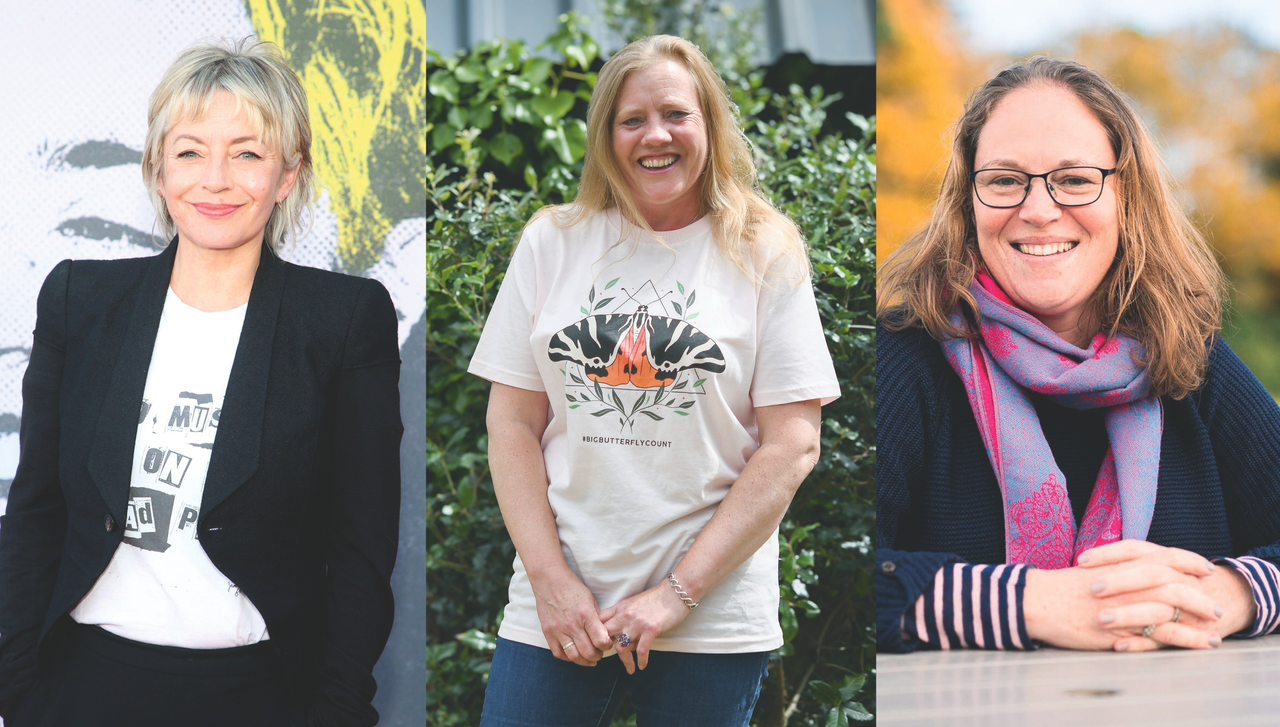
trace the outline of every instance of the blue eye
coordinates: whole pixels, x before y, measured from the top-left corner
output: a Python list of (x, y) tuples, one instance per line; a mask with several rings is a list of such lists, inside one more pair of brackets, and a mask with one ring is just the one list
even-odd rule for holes
[(197, 155), (195, 151), (191, 150), (187, 150), (177, 154), (176, 157), (182, 159), (191, 158), (195, 158)]
[(262, 159), (259, 155), (251, 151), (241, 151), (236, 157), (241, 158), (247, 156), (252, 159)]

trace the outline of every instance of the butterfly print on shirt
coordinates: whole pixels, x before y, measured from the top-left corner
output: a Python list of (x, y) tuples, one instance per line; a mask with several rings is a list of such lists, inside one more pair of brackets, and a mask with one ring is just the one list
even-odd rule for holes
[(590, 379), (606, 386), (631, 385), (642, 389), (666, 386), (672, 383), (682, 371), (695, 368), (718, 374), (725, 370), (725, 360), (718, 344), (687, 321), (649, 314), (647, 306), (642, 305), (632, 314), (610, 314), (589, 316), (557, 332), (550, 340), (548, 354), (552, 361), (570, 361), (581, 365)]

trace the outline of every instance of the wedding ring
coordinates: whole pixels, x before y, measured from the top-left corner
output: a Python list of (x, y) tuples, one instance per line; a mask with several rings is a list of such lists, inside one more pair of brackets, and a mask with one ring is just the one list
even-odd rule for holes
[(626, 648), (631, 644), (631, 640), (629, 636), (625, 633), (619, 633), (615, 638), (617, 643), (620, 648)]
[(562, 649), (566, 649), (570, 647), (574, 646), (574, 642), (570, 641), (570, 642), (563, 644), (562, 645)]
[(1173, 623), (1178, 623), (1181, 614), (1180, 607), (1175, 605), (1174, 608), (1174, 612), (1171, 621)]
[(1153, 634), (1156, 628), (1156, 624), (1150, 624), (1142, 629), (1141, 634), (1144, 637), (1150, 638)]

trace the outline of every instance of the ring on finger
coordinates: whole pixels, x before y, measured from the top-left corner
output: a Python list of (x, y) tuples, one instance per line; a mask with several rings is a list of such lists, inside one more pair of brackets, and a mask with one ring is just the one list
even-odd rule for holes
[(562, 649), (566, 650), (569, 648), (574, 646), (574, 642), (571, 641), (564, 644), (562, 644)]
[(625, 648), (631, 645), (631, 640), (627, 633), (621, 633), (614, 637), (617, 643), (620, 648)]
[(1173, 623), (1178, 623), (1180, 618), (1181, 612), (1180, 607), (1175, 605), (1173, 615), (1171, 621)]
[(1156, 624), (1149, 624), (1142, 629), (1141, 634), (1144, 637), (1150, 638), (1153, 634), (1156, 628)]

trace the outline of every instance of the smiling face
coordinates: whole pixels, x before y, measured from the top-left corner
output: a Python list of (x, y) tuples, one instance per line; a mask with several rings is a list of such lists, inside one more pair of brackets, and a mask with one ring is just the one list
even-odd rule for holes
[[(980, 255), (989, 273), (1017, 305), (1037, 318), (1067, 340), (1079, 344), (1088, 341), (1096, 331), (1081, 329), (1082, 316), (1117, 254), (1119, 233), (1116, 177), (1108, 177), (1099, 200), (1083, 207), (1061, 207), (1050, 196), (1042, 180), (1032, 180), (1030, 193), (1020, 206), (1007, 209), (991, 209), (972, 196)], [(1070, 91), (1057, 85), (1035, 85), (1014, 90), (996, 105), (978, 137), (973, 169), (1006, 168), (1037, 174), (1068, 166), (1114, 167), (1116, 160), (1105, 129), (1083, 103)]]
[(645, 68), (632, 72), (622, 84), (612, 124), (612, 140), (615, 156), (634, 199), (651, 228), (658, 231), (680, 229), (697, 219), (699, 208), (697, 184), (709, 157), (707, 132), (694, 78), (681, 64), (670, 60), (660, 60)]
[(185, 119), (175, 124), (166, 135), (159, 189), (178, 230), (179, 241), (209, 250), (231, 250), (250, 243), (260, 243), (268, 220), (275, 204), (284, 200), (294, 183), (299, 168), (286, 169), (282, 155), (260, 138), (243, 109), (238, 110), (235, 98), (225, 91), (213, 96), (207, 113), (199, 120)]

